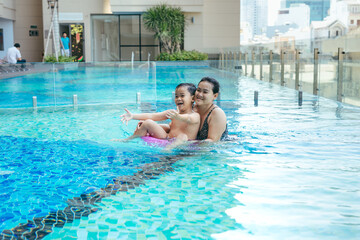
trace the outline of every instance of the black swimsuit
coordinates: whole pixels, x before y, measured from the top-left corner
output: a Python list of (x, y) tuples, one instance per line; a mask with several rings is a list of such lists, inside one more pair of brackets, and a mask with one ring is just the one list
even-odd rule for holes
[[(208, 118), (214, 109), (218, 107), (216, 106), (213, 108), (212, 108), (206, 117), (204, 121), (204, 123), (202, 127), (199, 131), (197, 135), (197, 140), (204, 140), (208, 138), (208, 133), (209, 129), (208, 122)], [(227, 138), (228, 134), (227, 126), (226, 124), (226, 128), (221, 137), (220, 140), (225, 140)]]

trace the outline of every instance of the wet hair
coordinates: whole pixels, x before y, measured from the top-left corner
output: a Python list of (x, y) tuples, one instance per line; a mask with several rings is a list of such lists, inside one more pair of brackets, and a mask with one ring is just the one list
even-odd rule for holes
[(20, 48), (20, 44), (19, 43), (15, 43), (14, 46), (14, 47), (19, 48)]
[(205, 77), (201, 79), (199, 83), (206, 81), (207, 82), (211, 83), (213, 86), (212, 90), (214, 94), (219, 93), (220, 88), (220, 84), (219, 83), (216, 79), (209, 77)]
[(182, 83), (178, 85), (177, 85), (175, 89), (177, 89), (181, 87), (187, 87), (188, 92), (192, 95), (191, 96), (195, 95), (196, 90), (196, 86), (194, 84), (190, 83)]

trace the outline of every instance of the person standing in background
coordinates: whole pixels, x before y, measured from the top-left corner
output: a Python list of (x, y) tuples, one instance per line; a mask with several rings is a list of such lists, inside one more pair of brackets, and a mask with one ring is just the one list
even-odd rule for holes
[(7, 52), (6, 59), (7, 62), (10, 63), (14, 64), (19, 63), (24, 63), (27, 61), (24, 59), (22, 59), (20, 51), (20, 44), (15, 42), (14, 47), (9, 48)]
[(63, 32), (61, 39), (61, 54), (64, 56), (69, 57), (70, 55), (70, 40), (67, 36), (67, 33), (65, 32)]

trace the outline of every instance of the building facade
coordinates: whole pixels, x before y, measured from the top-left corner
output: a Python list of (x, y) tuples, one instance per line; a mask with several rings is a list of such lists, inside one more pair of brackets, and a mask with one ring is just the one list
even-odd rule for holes
[(15, 3), (12, 1), (0, 1), (0, 58), (4, 58), (6, 54), (6, 50), (14, 44), (14, 32), (15, 10)]
[(2, 0), (0, 3), (0, 58), (3, 59), (6, 55), (7, 49), (11, 47), (16, 43), (20, 43), (21, 47), (20, 52), (21, 50), (22, 57), (31, 62), (42, 61), (43, 45), (43, 29), (42, 6), (42, 0), (28, 0), (24, 1), (20, 0)]
[(268, 24), (268, 1), (266, 0), (242, 0), (241, 3), (241, 22), (246, 23), (246, 22), (250, 25), (253, 36), (257, 35), (261, 35), (265, 33), (266, 33), (266, 28)]
[[(60, 33), (65, 32), (70, 36), (72, 54), (80, 61), (110, 61), (151, 60), (159, 53), (159, 43), (154, 39), (153, 34), (144, 28), (141, 15), (149, 8), (159, 4), (159, 0), (78, 0), (76, 1), (59, 1), (59, 17)], [(221, 1), (214, 0), (168, 0), (160, 2), (173, 6), (181, 7), (186, 17), (188, 23), (184, 33), (184, 50), (197, 50), (209, 53), (216, 53), (222, 48), (239, 45), (240, 41), (240, 0), (230, 0)], [(47, 7), (47, 0), (42, 0), (43, 8), (43, 14), (44, 34), (48, 33), (51, 23), (51, 12)]]
[(360, 27), (360, 0), (332, 0), (330, 11), (330, 17), (334, 19), (337, 19), (341, 21), (346, 25), (349, 30), (350, 31), (351, 31)]
[(286, 8), (289, 8), (291, 4), (296, 4), (303, 3), (309, 6), (310, 8), (310, 21), (322, 21), (327, 15), (328, 17), (328, 12), (330, 8), (330, 1), (332, 0), (286, 0)]
[(291, 4), (289, 8), (281, 9), (278, 12), (277, 21), (276, 19), (275, 25), (281, 26), (282, 25), (287, 25), (294, 24), (299, 28), (304, 28), (309, 26), (310, 24), (310, 9), (308, 5), (304, 4)]

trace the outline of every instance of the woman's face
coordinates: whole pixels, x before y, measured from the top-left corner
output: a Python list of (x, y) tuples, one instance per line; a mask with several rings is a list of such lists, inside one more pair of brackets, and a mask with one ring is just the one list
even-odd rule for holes
[(213, 84), (209, 82), (205, 81), (203, 81), (199, 83), (195, 94), (195, 101), (198, 106), (203, 105), (212, 104), (218, 95), (218, 93), (214, 94), (213, 91)]

